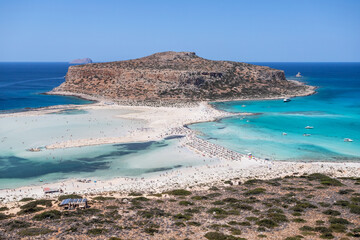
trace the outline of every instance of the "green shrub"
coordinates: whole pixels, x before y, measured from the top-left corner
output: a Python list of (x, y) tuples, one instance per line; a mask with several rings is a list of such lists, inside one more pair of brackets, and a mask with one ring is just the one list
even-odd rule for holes
[(288, 221), (288, 220), (286, 216), (282, 214), (278, 213), (270, 213), (266, 215), (268, 216), (267, 217), (273, 221), (277, 223), (289, 222)]
[(182, 196), (186, 196), (191, 195), (191, 192), (184, 189), (175, 189), (177, 190), (173, 190), (167, 193), (171, 194), (169, 195)]
[(348, 229), (347, 228), (344, 224), (334, 223), (336, 224), (332, 224), (331, 223), (330, 228), (332, 231), (340, 233), (340, 232), (344, 232)]
[(56, 210), (49, 210), (51, 211), (47, 211), (40, 214), (35, 215), (33, 218), (35, 220), (39, 221), (47, 219), (60, 219), (61, 215), (61, 212)]
[(47, 206), (45, 207), (50, 207), (52, 206), (52, 202), (51, 200), (47, 200), (41, 199), (43, 200), (36, 200), (28, 203), (20, 207), (20, 209), (29, 209), (37, 207), (38, 205)]
[(266, 192), (266, 189), (262, 188), (257, 188), (250, 190), (246, 192), (245, 191), (245, 195), (258, 195), (263, 193)]
[(179, 227), (185, 227), (186, 225), (182, 222), (175, 222), (175, 225)]
[(320, 238), (325, 239), (332, 239), (335, 237), (330, 233), (325, 233), (321, 235), (320, 234)]
[(233, 235), (241, 235), (242, 234), (241, 230), (235, 228), (233, 228), (231, 229), (230, 230)]
[(103, 228), (95, 228), (88, 230), (87, 233), (93, 235), (100, 235), (108, 232), (108, 230)]
[(300, 235), (296, 236), (290, 237), (285, 238), (285, 240), (300, 240), (304, 237)]
[(25, 202), (34, 200), (34, 198), (23, 198), (19, 201), (21, 202)]
[(307, 225), (300, 227), (299, 230), (304, 231), (314, 231), (314, 228), (313, 228), (309, 226), (305, 226)]
[(142, 196), (142, 193), (134, 192), (132, 192), (127, 195), (131, 196)]
[(227, 213), (226, 211), (220, 208), (211, 208), (206, 212), (210, 214), (214, 214), (214, 213), (218, 215), (226, 215)]
[(258, 221), (257, 220), (256, 224), (262, 227), (271, 228), (277, 227), (278, 225), (277, 223), (270, 219), (263, 219)]
[(333, 204), (336, 205), (340, 206), (345, 207), (350, 205), (350, 202), (345, 200), (341, 200), (337, 201)]
[(334, 216), (338, 216), (342, 214), (338, 211), (330, 209), (323, 211), (324, 214)]
[(0, 214), (0, 220), (3, 220), (8, 218), (8, 215), (1, 213)]
[(350, 212), (356, 214), (360, 215), (360, 206), (354, 204), (350, 204), (349, 206), (350, 210)]
[(329, 177), (323, 174), (317, 173), (313, 173), (315, 174), (310, 174), (307, 178), (311, 181), (316, 180), (320, 182), (322, 184), (328, 186), (342, 186), (343, 184), (339, 181), (335, 179)]
[(151, 235), (154, 235), (154, 233), (158, 233), (160, 231), (158, 229), (150, 227), (146, 228), (145, 227), (144, 232), (149, 234)]
[(218, 232), (209, 232), (207, 233), (203, 236), (209, 240), (240, 240), (244, 238), (233, 237), (235, 236), (228, 235)]
[(190, 220), (192, 216), (189, 214), (184, 214), (178, 213), (180, 214), (177, 214), (173, 216), (175, 219), (182, 220)]
[(340, 189), (338, 193), (342, 195), (347, 194), (354, 192), (354, 190), (352, 189), (341, 189), (341, 191)]
[(113, 200), (116, 198), (114, 197), (109, 197), (101, 196), (97, 196), (93, 198), (93, 200), (102, 201), (109, 200)]
[(307, 221), (301, 218), (295, 218), (291, 220), (294, 222), (299, 223), (304, 223)]
[(190, 198), (193, 200), (206, 200), (209, 198), (205, 196), (194, 196)]
[(351, 223), (347, 220), (343, 218), (339, 218), (331, 217), (330, 216), (329, 221), (331, 224), (349, 224)]
[(21, 230), (18, 234), (18, 235), (23, 237), (26, 236), (34, 236), (47, 234), (53, 232), (53, 231), (47, 228), (26, 228), (28, 229)]
[(321, 226), (317, 226), (319, 227), (315, 227), (314, 230), (314, 231), (322, 233), (330, 233), (333, 231), (331, 229)]
[(179, 205), (183, 206), (187, 206), (194, 205), (194, 203), (187, 201), (181, 201), (180, 200)]
[(0, 211), (5, 211), (10, 209), (7, 207), (0, 207)]
[(15, 221), (12, 221), (6, 224), (6, 226), (7, 226), (12, 230), (20, 228), (27, 228), (31, 226), (31, 224), (27, 222), (18, 220), (13, 220)]
[(22, 209), (22, 210), (17, 213), (17, 214), (21, 215), (25, 214), (29, 214), (34, 213), (45, 209), (42, 207), (34, 207), (32, 208)]
[(191, 221), (187, 223), (189, 224), (187, 225), (196, 226), (201, 226), (201, 224), (199, 222)]

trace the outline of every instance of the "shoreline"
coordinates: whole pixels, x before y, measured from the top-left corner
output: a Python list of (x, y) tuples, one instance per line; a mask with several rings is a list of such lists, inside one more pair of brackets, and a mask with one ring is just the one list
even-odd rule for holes
[[(215, 185), (234, 178), (244, 181), (254, 178), (267, 179), (289, 176), (297, 176), (319, 172), (335, 177), (357, 177), (360, 170), (360, 163), (352, 162), (303, 162), (269, 161), (249, 157), (196, 137), (196, 132), (186, 126), (196, 123), (213, 121), (238, 115), (253, 115), (253, 113), (230, 113), (216, 108), (208, 102), (197, 102), (196, 107), (181, 103), (174, 107), (128, 106), (130, 105), (106, 104), (107, 99), (96, 99), (97, 102), (80, 105), (69, 105), (45, 107), (37, 110), (0, 115), (1, 117), (41, 115), (68, 109), (130, 109), (135, 111), (118, 117), (136, 120), (145, 120), (154, 131), (146, 136), (143, 131), (130, 136), (89, 140), (90, 139), (66, 142), (45, 146), (49, 149), (120, 143), (125, 142), (143, 142), (157, 140), (176, 135), (184, 135), (181, 144), (195, 154), (200, 156), (207, 156), (214, 161), (197, 166), (177, 168), (163, 172), (153, 174), (147, 174), (135, 177), (115, 177), (108, 180), (100, 180), (96, 182), (86, 183), (79, 182), (80, 179), (74, 178), (47, 183), (0, 190), (0, 203), (16, 202), (25, 197), (40, 198), (53, 198), (60, 194), (46, 195), (43, 191), (43, 187), (60, 188), (66, 193), (101, 194), (114, 191), (119, 191), (123, 194), (136, 191), (147, 193), (157, 193), (177, 188), (202, 188)], [(74, 96), (89, 97), (82, 94), (65, 93)], [(182, 117), (180, 121), (175, 115)]]

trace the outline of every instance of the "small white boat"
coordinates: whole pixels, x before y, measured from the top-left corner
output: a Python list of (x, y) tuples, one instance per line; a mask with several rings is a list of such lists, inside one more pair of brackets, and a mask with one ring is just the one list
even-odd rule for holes
[(311, 134), (303, 134), (303, 136), (311, 136)]
[(39, 148), (29, 148), (31, 149), (27, 149), (27, 151), (34, 152), (38, 152), (42, 150)]
[(313, 129), (315, 127), (311, 126), (306, 126), (305, 129)]
[(301, 73), (299, 71), (296, 75), (296, 77), (300, 78), (301, 77), (302, 77)]
[(287, 133), (285, 132), (283, 132), (282, 135), (287, 135)]
[(344, 142), (353, 142), (353, 140), (349, 138), (344, 138)]
[(285, 98), (284, 97), (283, 102), (290, 102), (292, 100), (289, 98)]

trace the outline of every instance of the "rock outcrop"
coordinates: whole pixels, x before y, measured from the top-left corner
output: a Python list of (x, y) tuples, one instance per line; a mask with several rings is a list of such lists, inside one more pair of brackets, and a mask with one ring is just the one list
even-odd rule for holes
[(73, 64), (85, 64), (92, 63), (92, 59), (88, 58), (85, 58), (81, 59), (76, 59), (68, 63)]
[(312, 90), (307, 86), (298, 82), (286, 80), (285, 75), (283, 71), (245, 63), (228, 61), (213, 61), (198, 57), (194, 52), (163, 52), (132, 60), (112, 62), (70, 66), (64, 83), (51, 92), (69, 92), (119, 100), (149, 101), (170, 100), (223, 100), (253, 98), (260, 98), (301, 95), (309, 94)]

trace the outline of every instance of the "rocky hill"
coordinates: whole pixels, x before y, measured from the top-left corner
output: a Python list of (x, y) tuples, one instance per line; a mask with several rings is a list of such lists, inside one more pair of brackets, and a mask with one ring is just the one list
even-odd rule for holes
[(294, 81), (287, 81), (283, 71), (245, 63), (228, 61), (213, 61), (198, 57), (194, 52), (163, 52), (132, 60), (112, 62), (70, 66), (64, 83), (54, 89), (52, 93), (69, 92), (119, 100), (151, 101), (168, 100), (219, 100), (289, 96), (304, 95), (313, 93), (312, 88)]

